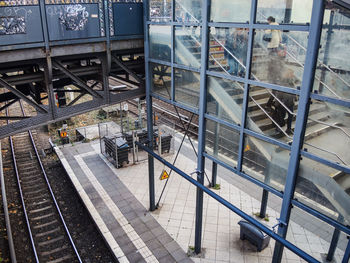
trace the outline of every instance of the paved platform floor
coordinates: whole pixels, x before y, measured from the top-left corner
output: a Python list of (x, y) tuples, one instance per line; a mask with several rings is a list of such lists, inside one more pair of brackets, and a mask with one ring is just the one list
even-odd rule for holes
[[(189, 258), (186, 254), (188, 248), (194, 245), (195, 196), (196, 188), (187, 181), (175, 173), (171, 175), (158, 209), (153, 213), (148, 212), (149, 203), (148, 194), (148, 165), (146, 161), (120, 169), (114, 168), (100, 152), (99, 141), (56, 149), (60, 158), (81, 197), (114, 253), (120, 262), (233, 262), (242, 263), (271, 262), (272, 255), (275, 241), (271, 240), (270, 245), (261, 252), (257, 252), (255, 247), (248, 242), (239, 240), (239, 227), (237, 223), (241, 218), (206, 195), (204, 197), (202, 254), (196, 257)], [(232, 183), (225, 171), (219, 170), (218, 182), (222, 187), (217, 193), (247, 213), (252, 215), (260, 210), (260, 202), (256, 198), (260, 193), (246, 191), (250, 186), (246, 187), (240, 183)], [(329, 243), (302, 226), (292, 222), (288, 232), (288, 240), (302, 248), (317, 259), (322, 261), (322, 255), (328, 251)], [(192, 173), (196, 166), (192, 155), (185, 151), (177, 160), (176, 165), (188, 174)], [(267, 211), (270, 221), (262, 221), (271, 227), (276, 224), (278, 215), (278, 204), (273, 202), (272, 198)], [(157, 180), (163, 169), (170, 170), (156, 160), (155, 165), (156, 191), (156, 201), (166, 181)], [(305, 262), (285, 248), (283, 262), (291, 263)], [(335, 256), (336, 262), (340, 262), (344, 252), (338, 248)], [(169, 155), (165, 158), (171, 162), (175, 155)]]

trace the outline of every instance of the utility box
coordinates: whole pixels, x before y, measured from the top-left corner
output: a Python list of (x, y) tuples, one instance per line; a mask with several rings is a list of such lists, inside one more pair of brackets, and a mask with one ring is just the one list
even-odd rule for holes
[(240, 226), (240, 239), (242, 240), (246, 239), (257, 247), (257, 251), (259, 252), (261, 251), (269, 245), (270, 240), (270, 236), (266, 235), (265, 233), (255, 226), (246, 221), (242, 220), (238, 223)]
[(125, 163), (129, 163), (128, 155), (129, 151), (129, 147), (127, 143), (127, 141), (120, 137), (107, 136), (103, 138), (103, 139), (105, 146), (105, 153), (111, 157), (115, 162), (115, 166), (118, 168), (122, 167)]

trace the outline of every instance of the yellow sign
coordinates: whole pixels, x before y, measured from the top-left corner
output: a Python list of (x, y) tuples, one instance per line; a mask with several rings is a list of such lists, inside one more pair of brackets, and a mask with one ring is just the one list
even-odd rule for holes
[(247, 144), (244, 150), (244, 152), (246, 152), (250, 150), (251, 149), (249, 145)]
[(60, 137), (65, 138), (67, 136), (67, 132), (65, 131), (61, 131), (60, 133)]
[(164, 169), (161, 174), (159, 179), (162, 180), (169, 178), (169, 175)]

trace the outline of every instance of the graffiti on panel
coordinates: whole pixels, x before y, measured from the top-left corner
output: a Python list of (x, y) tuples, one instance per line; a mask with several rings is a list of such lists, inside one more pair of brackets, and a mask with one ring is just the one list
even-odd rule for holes
[(86, 8), (79, 4), (75, 4), (77, 5), (70, 5), (64, 6), (59, 15), (59, 20), (61, 24), (65, 26), (66, 30), (73, 31), (77, 31), (84, 30), (84, 28), (87, 23), (89, 14), (86, 10)]
[(21, 16), (9, 16), (5, 17), (0, 17), (0, 35), (8, 35), (21, 34), (25, 34), (26, 32), (26, 25), (25, 18)]

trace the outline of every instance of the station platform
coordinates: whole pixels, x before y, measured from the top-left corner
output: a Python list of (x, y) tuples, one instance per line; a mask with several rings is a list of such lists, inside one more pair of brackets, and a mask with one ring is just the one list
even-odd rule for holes
[[(186, 254), (194, 245), (195, 223), (196, 188), (180, 176), (174, 173), (169, 177), (169, 181), (158, 209), (153, 212), (149, 212), (148, 179), (148, 162), (144, 161), (117, 170), (100, 152), (99, 140), (88, 143), (69, 145), (55, 149), (72, 182), (103, 236), (119, 262), (235, 262), (240, 263), (271, 262), (275, 241), (271, 239), (270, 245), (261, 252), (257, 252), (256, 248), (247, 241), (240, 240), (240, 229), (238, 223), (241, 218), (208, 196), (204, 194), (202, 252), (200, 255), (190, 257)], [(261, 194), (254, 185), (248, 185), (239, 181), (231, 182), (232, 173), (220, 167), (217, 183), (221, 186), (217, 193), (247, 213), (252, 215), (260, 210), (260, 203), (259, 198)], [(317, 229), (313, 232), (294, 222), (290, 223), (287, 240), (301, 247), (312, 256), (322, 262), (324, 258), (323, 254), (328, 251), (329, 243), (320, 237)], [(196, 166), (194, 154), (189, 144), (186, 141), (183, 147), (175, 164), (188, 174), (192, 173)], [(270, 197), (267, 212), (270, 220), (262, 222), (271, 227), (276, 224), (280, 205), (275, 199)], [(156, 202), (166, 181), (157, 180), (163, 170), (170, 170), (155, 159), (155, 176)], [(282, 262), (291, 263), (306, 262), (285, 248)], [(337, 248), (334, 262), (340, 262), (344, 252)], [(176, 154), (170, 154), (164, 158), (171, 162)], [(180, 143), (179, 133), (175, 138), (175, 145)]]

